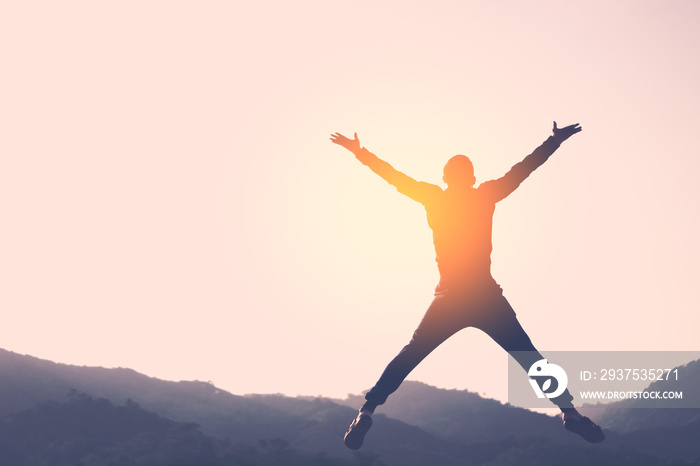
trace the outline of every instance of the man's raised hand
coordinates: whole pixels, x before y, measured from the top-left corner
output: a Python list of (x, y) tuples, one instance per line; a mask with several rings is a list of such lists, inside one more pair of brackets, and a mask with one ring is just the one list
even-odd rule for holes
[(553, 135), (556, 140), (560, 144), (571, 136), (581, 131), (582, 129), (578, 123), (561, 128), (558, 128), (555, 120), (553, 126)]
[(335, 143), (347, 149), (353, 153), (357, 153), (360, 149), (360, 142), (357, 136), (357, 133), (354, 133), (354, 139), (350, 139), (341, 134), (337, 132), (331, 136), (330, 140)]

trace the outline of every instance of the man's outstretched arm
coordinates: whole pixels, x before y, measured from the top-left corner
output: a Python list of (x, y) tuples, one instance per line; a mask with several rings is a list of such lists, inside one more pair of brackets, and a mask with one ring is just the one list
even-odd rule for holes
[(582, 130), (578, 123), (561, 128), (558, 128), (556, 122), (553, 123), (553, 135), (520, 162), (513, 166), (509, 172), (499, 179), (484, 183), (480, 189), (485, 189), (492, 193), (496, 201), (500, 201), (514, 191), (531, 173), (545, 162), (559, 147), (561, 143)]
[(354, 154), (357, 159), (363, 164), (367, 166), (375, 173), (392, 185), (396, 187), (399, 192), (419, 202), (423, 203), (427, 202), (429, 196), (435, 192), (435, 188), (440, 189), (439, 187), (423, 182), (419, 182), (414, 179), (395, 169), (388, 163), (361, 146), (356, 132), (353, 139), (348, 138), (339, 133), (334, 133), (330, 139), (332, 142), (344, 147)]

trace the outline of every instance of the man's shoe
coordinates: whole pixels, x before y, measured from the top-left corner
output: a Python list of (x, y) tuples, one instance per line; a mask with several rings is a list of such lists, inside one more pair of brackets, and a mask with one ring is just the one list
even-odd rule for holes
[(563, 416), (564, 427), (571, 432), (578, 434), (590, 443), (600, 443), (606, 438), (601, 428), (594, 423), (587, 417), (579, 415), (577, 416)]
[(372, 423), (371, 415), (365, 412), (360, 412), (350, 425), (344, 437), (344, 442), (347, 447), (352, 450), (357, 450), (362, 446), (365, 435), (371, 427)]

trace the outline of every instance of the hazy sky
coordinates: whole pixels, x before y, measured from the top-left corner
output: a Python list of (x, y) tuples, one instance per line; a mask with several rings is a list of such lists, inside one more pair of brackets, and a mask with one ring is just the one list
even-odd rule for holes
[[(550, 135), (552, 120), (584, 127), (495, 211), (493, 273), (537, 347), (543, 350), (698, 350), (698, 318), (700, 157), (696, 139), (700, 122), (698, 1), (633, 1), (271, 2), (156, 1), (4, 2), (0, 8), (0, 217), (0, 347), (68, 364), (130, 367), (159, 378), (209, 380), (234, 393), (274, 393), (339, 396), (367, 389), (409, 338), (431, 300), (438, 276), (423, 207), (401, 195), (328, 139), (331, 132), (358, 133), (362, 144), (414, 178), (439, 184), (445, 160), (457, 153), (467, 154), (474, 162), (478, 183), (500, 176)], [(441, 387), (469, 389), (505, 400), (507, 355), (477, 330), (464, 330), (431, 355), (409, 378)]]

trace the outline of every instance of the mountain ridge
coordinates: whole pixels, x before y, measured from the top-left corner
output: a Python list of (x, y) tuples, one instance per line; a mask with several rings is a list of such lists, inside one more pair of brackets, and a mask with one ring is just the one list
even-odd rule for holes
[(342, 437), (363, 397), (354, 394), (343, 401), (320, 397), (290, 397), (272, 394), (234, 395), (207, 382), (191, 381), (170, 382), (151, 377), (126, 368), (109, 369), (61, 364), (0, 349), (0, 418), (11, 419), (14, 413), (33, 408), (44, 401), (65, 402), (67, 392), (80, 393), (118, 405), (135, 406), (177, 423), (194, 423), (201, 426), (202, 435), (251, 442), (275, 442), (279, 439), (291, 447), (290, 454), (311, 454), (356, 464), (416, 466), (427, 464), (438, 466), (541, 464), (545, 457), (564, 458), (575, 454), (576, 462), (566, 460), (555, 464), (657, 464), (666, 459), (691, 464), (700, 458), (700, 447), (690, 440), (700, 435), (700, 423), (690, 422), (679, 425), (658, 426), (648, 423), (635, 430), (620, 433), (607, 430), (608, 438), (602, 445), (591, 445), (564, 430), (559, 419), (486, 399), (470, 391), (440, 389), (423, 383), (407, 381), (375, 415), (375, 423), (361, 452), (351, 452), (342, 445)]

